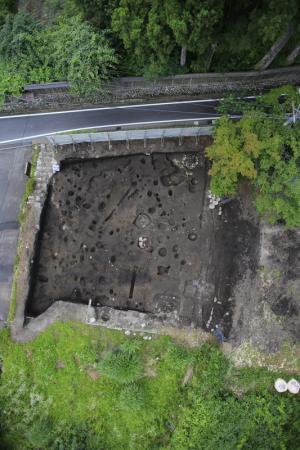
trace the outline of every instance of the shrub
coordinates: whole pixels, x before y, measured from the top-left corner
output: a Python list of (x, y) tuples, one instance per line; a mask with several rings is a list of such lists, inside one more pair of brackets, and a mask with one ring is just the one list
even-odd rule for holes
[(119, 401), (121, 406), (126, 409), (130, 409), (137, 410), (142, 408), (144, 404), (144, 394), (143, 387), (139, 384), (133, 382), (133, 383), (128, 384), (123, 386), (120, 393)]
[(143, 373), (143, 365), (138, 351), (135, 347), (134, 348), (135, 344), (131, 345), (126, 344), (117, 349), (118, 350), (108, 352), (103, 360), (100, 364), (99, 368), (101, 373), (105, 375), (113, 381), (122, 384), (126, 384), (133, 383), (141, 377)]

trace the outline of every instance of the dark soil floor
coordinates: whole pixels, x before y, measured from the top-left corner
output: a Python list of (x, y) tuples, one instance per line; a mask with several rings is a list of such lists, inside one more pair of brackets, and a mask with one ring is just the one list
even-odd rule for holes
[(207, 163), (203, 155), (198, 152), (139, 155), (71, 162), (62, 166), (61, 172), (53, 175), (41, 228), (39, 248), (35, 263), (32, 289), (27, 308), (27, 315), (37, 316), (42, 313), (57, 299), (87, 304), (91, 298), (93, 305), (106, 305), (120, 309), (131, 309), (155, 314), (159, 317), (174, 317), (185, 325), (193, 325), (210, 331), (219, 325), (227, 336), (230, 332), (233, 306), (232, 295), (234, 287), (246, 271), (255, 271), (257, 266), (257, 251), (259, 244), (259, 225), (243, 212), (239, 200), (234, 200), (222, 207), (222, 211), (209, 209)]

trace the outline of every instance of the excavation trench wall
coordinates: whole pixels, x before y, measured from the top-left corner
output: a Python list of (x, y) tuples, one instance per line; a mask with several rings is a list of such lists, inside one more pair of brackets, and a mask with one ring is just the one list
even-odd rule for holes
[(53, 177), (53, 168), (58, 164), (64, 164), (79, 160), (94, 159), (116, 156), (134, 155), (141, 152), (148, 156), (154, 152), (159, 153), (171, 153), (181, 151), (183, 142), (194, 150), (203, 152), (204, 148), (212, 139), (208, 136), (184, 137), (181, 132), (177, 138), (145, 140), (118, 141), (112, 142), (95, 142), (95, 138), (91, 134), (93, 142), (88, 145), (86, 142), (61, 146), (54, 144), (50, 139), (41, 143), (36, 176), (36, 185), (33, 195), (29, 198), (26, 222), (22, 228), (20, 236), (20, 264), (22, 268), (17, 278), (17, 295), (15, 319), (11, 327), (13, 337), (17, 340), (25, 340), (30, 339), (54, 320), (77, 320), (94, 322), (95, 316), (100, 317), (102, 325), (115, 328), (124, 328), (125, 322), (129, 328), (142, 331), (153, 331), (162, 330), (164, 326), (177, 326), (178, 322), (169, 317), (165, 324), (161, 318), (157, 320), (156, 318), (138, 311), (132, 311), (128, 312), (104, 306), (96, 309), (87, 307), (81, 304), (68, 303), (57, 301), (45, 312), (34, 319), (26, 318), (26, 307), (30, 292), (32, 279), (35, 268), (35, 263), (38, 256), (42, 221), (41, 223), (42, 213), (47, 197), (50, 184)]

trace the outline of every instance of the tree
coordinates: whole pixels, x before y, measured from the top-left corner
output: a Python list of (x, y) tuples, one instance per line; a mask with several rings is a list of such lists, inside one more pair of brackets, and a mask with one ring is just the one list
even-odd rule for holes
[(148, 70), (149, 74), (165, 75), (171, 72), (172, 74), (176, 64), (175, 54), (179, 55), (179, 49), (174, 38), (172, 30), (169, 26), (167, 20), (166, 12), (164, 8), (162, 8), (160, 0), (153, 0), (151, 6), (148, 16), (148, 23), (146, 29), (146, 34), (149, 47), (151, 53), (147, 71)]
[(213, 45), (216, 39), (216, 28), (222, 19), (223, 13), (224, 0), (206, 0), (200, 2), (196, 0), (187, 0), (183, 2), (179, 0), (168, 0), (165, 4), (167, 18), (167, 22), (173, 32), (176, 43), (182, 48), (181, 55), (181, 65), (185, 65), (185, 59), (186, 51), (191, 52), (199, 56), (203, 54), (208, 49)]
[(112, 29), (117, 35), (122, 42), (126, 53), (126, 57), (127, 61), (126, 65), (130, 72), (137, 74), (144, 72), (144, 68), (147, 64), (149, 56), (149, 46), (147, 41), (147, 37), (145, 32), (148, 20), (148, 16), (150, 8), (150, 4), (145, 2), (141, 2), (138, 0), (121, 0), (119, 6), (112, 13)]
[(39, 22), (35, 21), (29, 13), (21, 12), (13, 16), (7, 16), (5, 23), (0, 31), (0, 56), (8, 63), (12, 63), (16, 66), (17, 70), (21, 70), (39, 66), (41, 62), (40, 55), (40, 48), (41, 44), (40, 39), (40, 31), (42, 30), (42, 26)]
[(0, 25), (1, 27), (4, 23), (6, 18), (9, 14), (13, 14), (17, 13), (18, 5), (18, 4), (17, 0), (0, 0)]
[(100, 30), (109, 29), (111, 26), (111, 21), (112, 11), (118, 6), (119, 0), (74, 0), (76, 7), (83, 13), (85, 20), (96, 26)]
[(277, 55), (283, 48), (287, 43), (293, 34), (295, 30), (295, 27), (293, 23), (290, 23), (287, 29), (282, 36), (279, 37), (275, 42), (270, 49), (264, 56), (256, 65), (255, 68), (259, 70), (264, 70), (268, 68)]
[[(239, 182), (244, 179), (249, 181), (254, 191), (256, 206), (260, 214), (272, 224), (279, 220), (284, 222), (290, 228), (300, 226), (300, 124), (296, 123), (294, 127), (284, 126), (285, 118), (284, 113), (291, 100), (300, 97), (292, 87), (288, 89), (277, 89), (263, 97), (258, 106), (261, 110), (264, 106), (269, 113), (273, 112), (273, 118), (261, 111), (246, 111), (240, 121), (234, 122), (226, 116), (221, 118), (216, 127), (214, 143), (207, 150), (206, 154), (213, 164), (210, 171), (212, 192), (220, 196), (235, 195), (238, 189)], [(290, 92), (283, 104), (279, 102), (280, 92)]]
[(71, 82), (73, 91), (78, 95), (90, 95), (100, 89), (102, 81), (108, 79), (111, 75), (116, 63), (116, 58), (113, 51), (110, 47), (104, 36), (94, 32), (90, 25), (81, 21), (80, 17), (77, 16), (70, 19), (61, 18), (58, 23), (48, 30), (48, 34), (50, 49), (50, 56), (48, 64), (54, 68), (55, 77), (58, 79), (66, 79)]
[(241, 120), (238, 128), (234, 122), (227, 116), (223, 116), (218, 122), (216, 127), (214, 141), (213, 145), (209, 147), (206, 153), (208, 157), (213, 163), (210, 173), (212, 178), (211, 185), (212, 190), (215, 194), (220, 196), (229, 195), (233, 195), (237, 192), (238, 183), (242, 177), (252, 180), (256, 178), (257, 172), (255, 166), (254, 159), (260, 154), (261, 145), (256, 136), (248, 127), (246, 122)]
[(18, 96), (22, 93), (23, 87), (25, 83), (25, 79), (23, 75), (19, 73), (14, 65), (0, 64), (0, 105), (5, 101), (5, 95), (14, 96)]
[(256, 8), (252, 11), (250, 19), (251, 21), (250, 31), (257, 34), (257, 36), (265, 46), (272, 46), (265, 55), (260, 55), (264, 57), (256, 64), (256, 68), (261, 70), (267, 68), (269, 65), (286, 44), (294, 32), (295, 28), (295, 24), (299, 18), (299, 2), (296, 0), (289, 0), (282, 2), (276, 0), (272, 0), (267, 2), (265, 1), (262, 8)]

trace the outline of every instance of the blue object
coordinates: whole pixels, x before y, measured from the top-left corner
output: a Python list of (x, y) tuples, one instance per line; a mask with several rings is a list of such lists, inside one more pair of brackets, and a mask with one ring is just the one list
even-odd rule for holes
[(223, 333), (220, 328), (217, 327), (214, 331), (214, 335), (217, 339), (219, 341), (222, 343), (224, 342), (225, 338), (223, 334)]

